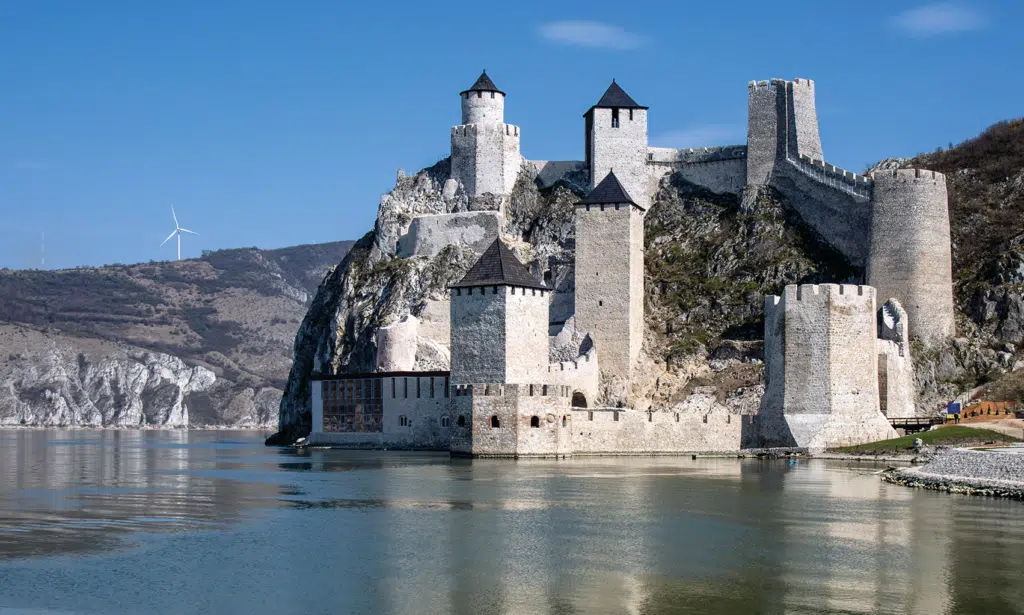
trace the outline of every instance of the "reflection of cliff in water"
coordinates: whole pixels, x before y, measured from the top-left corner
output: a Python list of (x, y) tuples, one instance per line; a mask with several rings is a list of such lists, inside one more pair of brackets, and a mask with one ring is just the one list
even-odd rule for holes
[(116, 548), (129, 531), (160, 531), (222, 527), (244, 517), (248, 508), (274, 506), (278, 485), (227, 479), (220, 475), (247, 460), (250, 447), (231, 440), (231, 432), (104, 430), (0, 430), (0, 557), (56, 554)]

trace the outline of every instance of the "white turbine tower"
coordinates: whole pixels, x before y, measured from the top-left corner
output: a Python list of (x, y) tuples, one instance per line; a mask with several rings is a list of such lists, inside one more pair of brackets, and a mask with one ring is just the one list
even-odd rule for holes
[(181, 261), (181, 233), (186, 233), (198, 235), (198, 233), (187, 229), (181, 228), (178, 223), (174, 209), (172, 204), (172, 215), (174, 219), (175, 229), (160, 245), (162, 246), (173, 237), (177, 234), (177, 260)]

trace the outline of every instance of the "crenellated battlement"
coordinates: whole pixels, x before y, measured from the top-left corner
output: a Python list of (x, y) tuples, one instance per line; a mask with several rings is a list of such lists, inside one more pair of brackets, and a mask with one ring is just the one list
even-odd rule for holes
[(913, 168), (907, 169), (895, 169), (871, 172), (871, 179), (876, 182), (897, 183), (908, 183), (925, 182), (933, 184), (945, 184), (946, 180), (945, 175), (939, 172), (929, 170)]
[(504, 134), (505, 136), (518, 138), (520, 135), (520, 130), (518, 126), (509, 124), (465, 124), (451, 127), (451, 135), (455, 137), (476, 136), (482, 134)]
[(773, 78), (769, 80), (753, 80), (748, 83), (748, 90), (757, 91), (769, 91), (773, 92), (779, 89), (785, 90), (787, 82), (785, 79)]
[(802, 154), (797, 158), (787, 157), (787, 161), (796, 169), (813, 179), (832, 188), (841, 190), (853, 196), (863, 199), (871, 199), (874, 180), (870, 177), (857, 174), (835, 166), (822, 160), (814, 159), (809, 156)]
[(538, 384), (475, 383), (469, 384), (452, 385), (451, 390), (452, 397), (548, 397), (569, 398), (572, 393), (571, 388), (567, 386), (554, 384)]

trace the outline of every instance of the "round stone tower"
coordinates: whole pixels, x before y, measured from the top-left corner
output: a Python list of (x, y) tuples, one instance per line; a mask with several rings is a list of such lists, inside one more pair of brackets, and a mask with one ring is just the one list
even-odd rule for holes
[(467, 90), (460, 93), (462, 101), (462, 125), (491, 123), (504, 124), (504, 107), (505, 93), (499, 90), (484, 71), (473, 85)]
[(872, 204), (870, 250), (867, 264), (867, 283), (876, 288), (880, 301), (897, 298), (908, 313), (910, 337), (920, 339), (926, 345), (934, 345), (953, 335), (955, 330), (952, 289), (950, 232), (946, 179), (941, 173), (917, 169), (901, 169), (873, 173), (874, 193)]

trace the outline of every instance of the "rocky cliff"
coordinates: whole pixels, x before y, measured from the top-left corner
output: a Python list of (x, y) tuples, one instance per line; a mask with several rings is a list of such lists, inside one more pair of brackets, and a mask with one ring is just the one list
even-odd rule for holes
[(50, 426), (55, 425), (188, 427), (193, 426), (265, 427), (275, 425), (284, 381), (289, 368), (295, 331), (320, 281), (347, 251), (351, 241), (266, 251), (253, 249), (215, 251), (193, 260), (56, 271), (0, 271), (0, 425)]
[[(861, 282), (865, 273), (815, 238), (778, 192), (768, 189), (747, 192), (744, 197), (708, 192), (673, 174), (663, 181), (645, 220), (647, 333), (635, 391), (642, 408), (723, 405), (733, 410), (756, 410), (763, 388), (763, 298), (792, 283)], [(944, 347), (927, 353), (917, 347), (918, 386), (923, 405), (930, 408), (987, 380), (999, 379), (1020, 366), (1024, 278), (1024, 187), (1023, 121), (998, 124), (981, 136), (949, 150), (905, 160), (886, 160), (877, 167), (922, 167), (944, 172), (949, 179), (959, 336)], [(398, 248), (414, 215), (469, 211), (479, 206), (445, 187), (447, 160), (414, 176), (400, 178), (394, 190), (382, 199), (376, 227), (362, 239), (320, 287), (295, 341), (295, 360), (280, 408), (280, 427), (294, 437), (308, 424), (309, 375), (373, 371), (378, 329), (427, 312), (445, 300), (447, 284), (460, 278), (476, 257), (465, 247), (451, 246), (432, 254), (401, 258)], [(504, 230), (522, 261), (556, 287), (550, 319), (556, 324), (572, 315), (574, 247), (573, 204), (583, 193), (587, 178), (569, 175), (548, 188), (540, 188), (532, 166), (524, 165), (506, 210)], [(552, 360), (564, 359), (561, 348), (552, 347)]]

